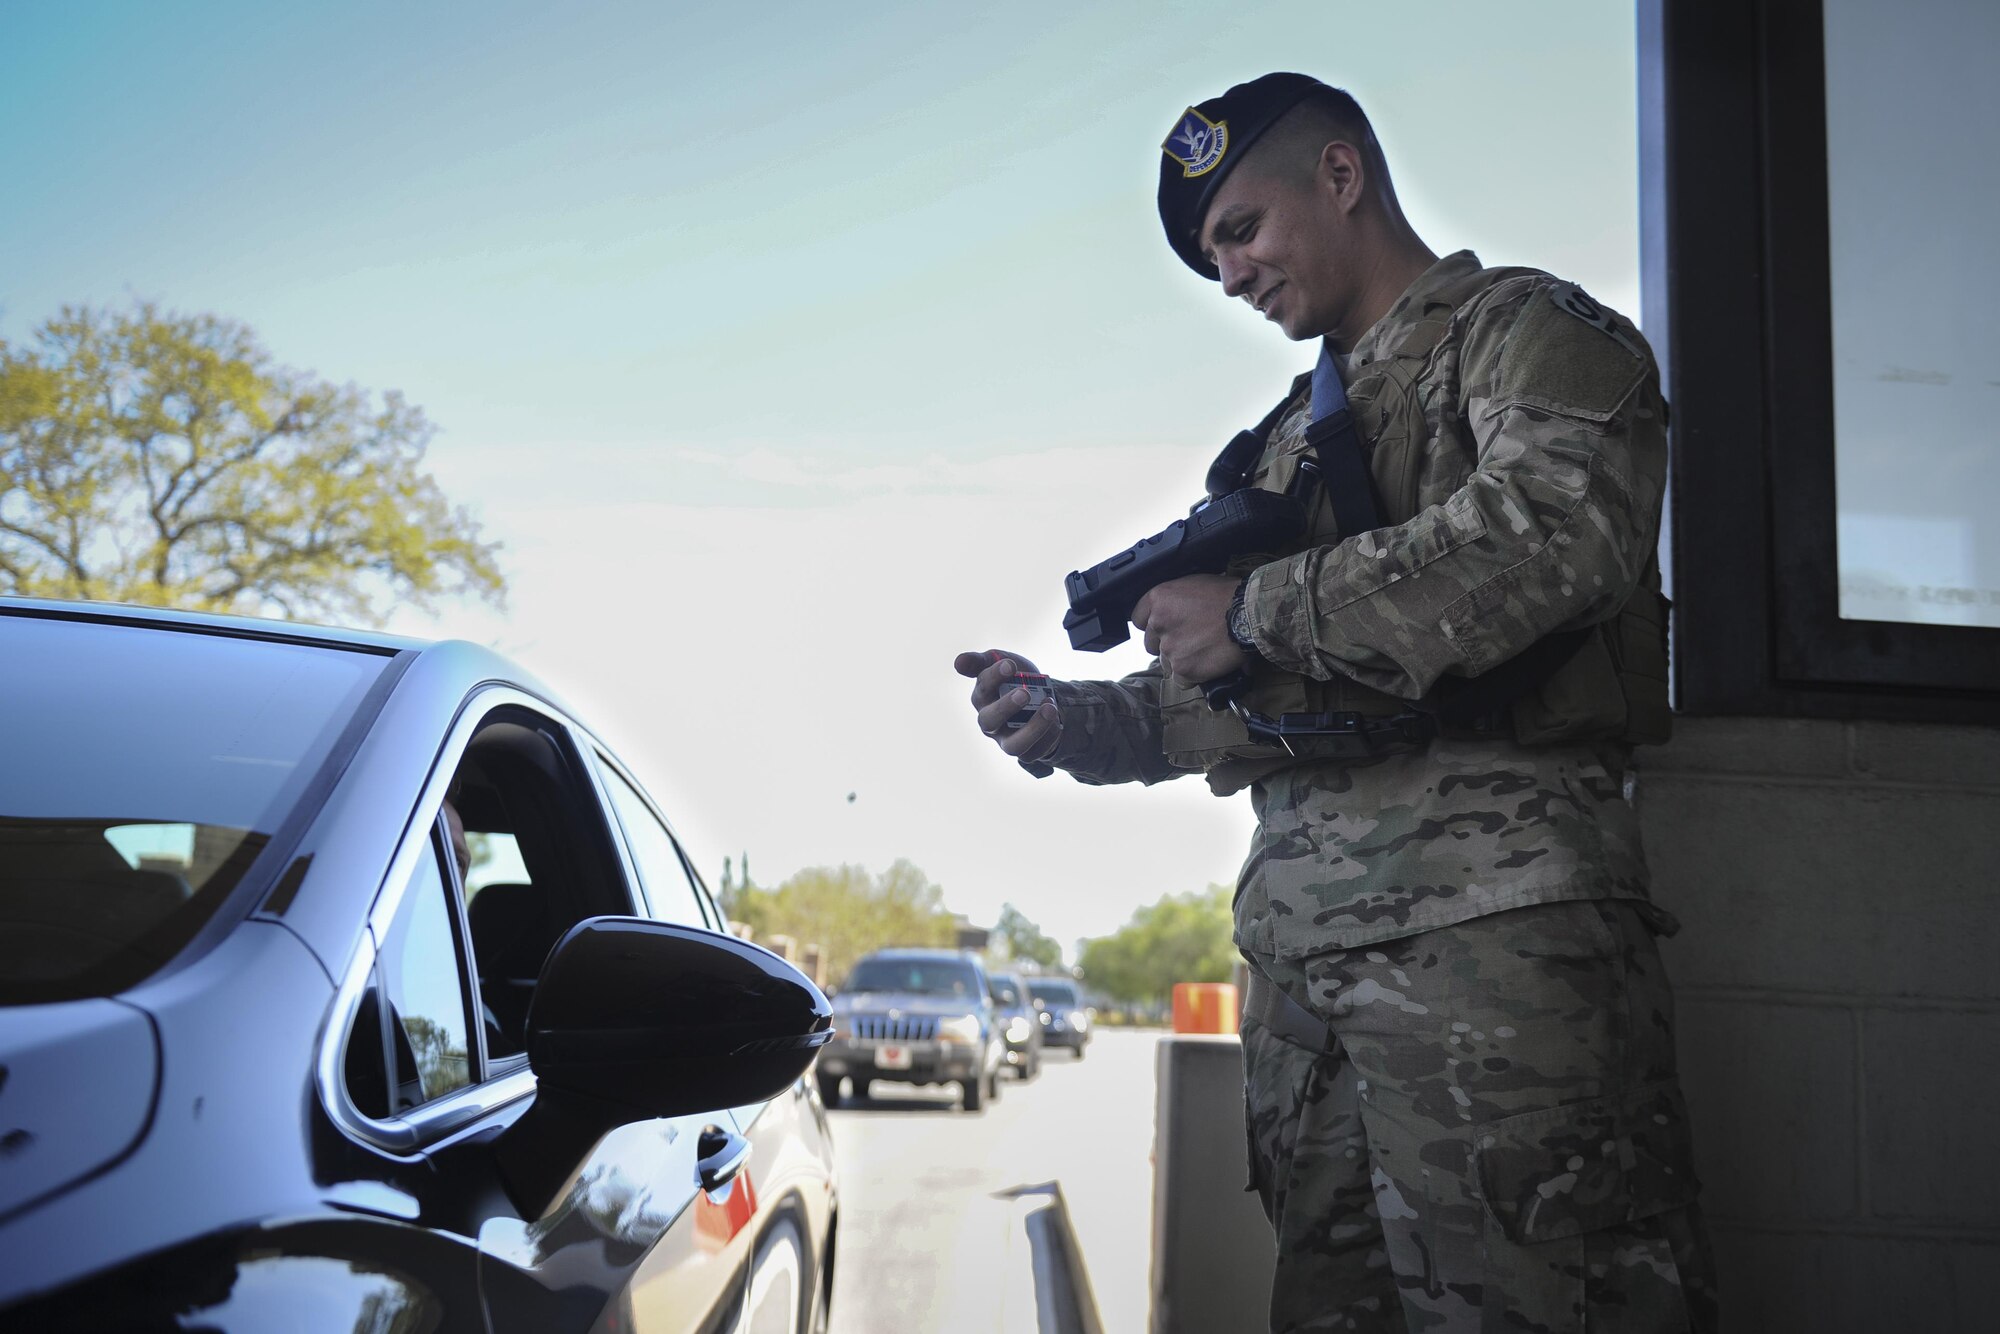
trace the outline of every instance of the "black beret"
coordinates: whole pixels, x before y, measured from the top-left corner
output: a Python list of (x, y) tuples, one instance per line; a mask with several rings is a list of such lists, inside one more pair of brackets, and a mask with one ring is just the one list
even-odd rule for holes
[(1170, 244), (1187, 265), (1210, 280), (1219, 280), (1218, 269), (1202, 256), (1198, 235), (1209, 204), (1223, 181), (1260, 135), (1294, 106), (1316, 90), (1332, 91), (1318, 80), (1298, 73), (1271, 73), (1232, 87), (1220, 96), (1187, 108), (1163, 143), (1157, 206)]

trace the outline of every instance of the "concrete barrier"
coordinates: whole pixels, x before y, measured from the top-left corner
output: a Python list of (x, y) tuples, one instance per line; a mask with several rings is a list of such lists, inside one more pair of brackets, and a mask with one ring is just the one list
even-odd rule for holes
[(1153, 1334), (1257, 1334), (1268, 1330), (1269, 1298), (1275, 1251), (1272, 1233), (1256, 1195), (1244, 1189), (1247, 1177), (1240, 1040), (1233, 1036), (1173, 1036), (1161, 1039), (1158, 1050), (1150, 1328)]

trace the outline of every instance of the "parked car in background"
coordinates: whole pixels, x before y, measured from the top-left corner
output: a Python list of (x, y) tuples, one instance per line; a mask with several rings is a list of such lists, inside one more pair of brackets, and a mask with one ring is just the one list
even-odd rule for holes
[(1038, 1014), (1020, 977), (1009, 972), (989, 976), (990, 991), (1005, 1044), (1003, 1059), (1023, 1081), (1035, 1079), (1040, 1071), (1043, 1036)]
[(1064, 978), (1039, 976), (1028, 979), (1029, 990), (1037, 1011), (1045, 1045), (1070, 1049), (1079, 1060), (1083, 1058), (1091, 1033), (1091, 1016), (1083, 1004), (1074, 982)]
[(588, 1331), (821, 1330), (826, 1319), (839, 1204), (827, 1120), (803, 1074), (832, 1027), (826, 998), (782, 959), (730, 936), (665, 820), (606, 743), (515, 664), (478, 647), (165, 611), (0, 599), (0, 737), (0, 1135), (0, 1327), (25, 1329)]
[(819, 1053), (816, 1072), (821, 1098), (829, 1105), (838, 1105), (842, 1078), (850, 1079), (855, 1096), (867, 1097), (872, 1082), (933, 1086), (956, 1083), (964, 1111), (976, 1112), (1000, 1093), (999, 1071), (1004, 1065), (1005, 1040), (990, 996), (988, 978), (975, 955), (961, 951), (910, 948), (880, 950), (857, 961), (833, 1000), (834, 1037)]

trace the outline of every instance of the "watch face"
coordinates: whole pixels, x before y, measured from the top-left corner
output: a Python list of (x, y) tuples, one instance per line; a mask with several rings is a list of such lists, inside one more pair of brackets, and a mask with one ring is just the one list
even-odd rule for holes
[(1254, 651), (1254, 645), (1248, 632), (1248, 618), (1246, 600), (1247, 580), (1238, 586), (1230, 605), (1227, 620), (1227, 633), (1237, 646), (1247, 651)]

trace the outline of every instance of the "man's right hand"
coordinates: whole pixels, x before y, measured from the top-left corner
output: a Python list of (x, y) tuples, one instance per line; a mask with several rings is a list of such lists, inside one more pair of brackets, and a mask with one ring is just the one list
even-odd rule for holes
[(956, 672), (975, 681), (971, 699), (981, 731), (1005, 753), (1017, 759), (1039, 760), (1054, 752), (1062, 731), (1060, 712), (1054, 701), (1044, 702), (1030, 721), (1018, 729), (1008, 729), (1005, 724), (1028, 703), (1027, 691), (1010, 683), (1016, 674), (1036, 672), (1033, 664), (1024, 657), (998, 650), (959, 653), (953, 662)]

